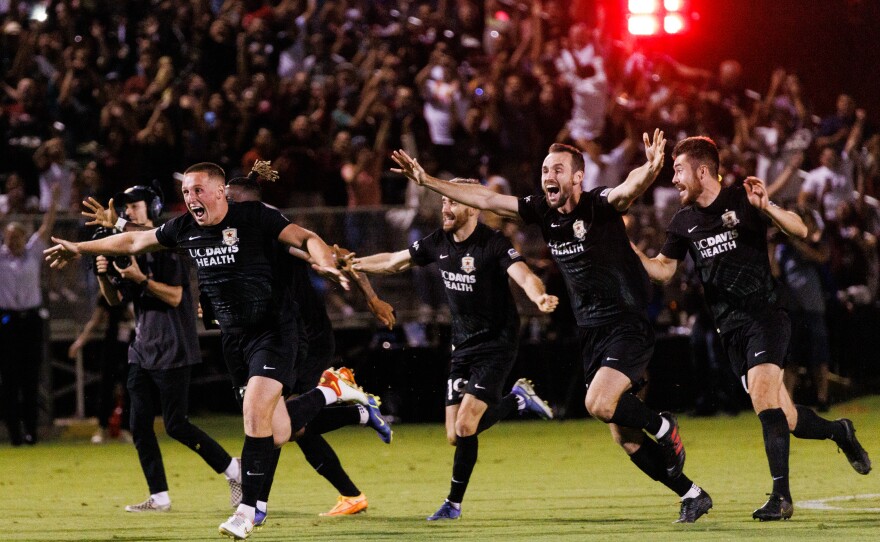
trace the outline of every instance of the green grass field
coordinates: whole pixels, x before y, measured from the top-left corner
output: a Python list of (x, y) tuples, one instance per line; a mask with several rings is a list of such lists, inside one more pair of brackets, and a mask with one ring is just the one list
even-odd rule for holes
[[(592, 420), (505, 422), (480, 436), (480, 457), (466, 497), (461, 521), (429, 525), (424, 518), (437, 508), (447, 493), (453, 452), (440, 425), (399, 425), (392, 446), (383, 445), (369, 428), (347, 428), (328, 435), (355, 483), (369, 496), (370, 509), (355, 517), (319, 518), (317, 514), (330, 508), (338, 494), (310, 468), (293, 444), (282, 455), (271, 498), (268, 526), (250, 537), (256, 541), (297, 540), (497, 540), (553, 541), (558, 540), (880, 540), (880, 468), (868, 476), (858, 476), (832, 443), (792, 439), (791, 469), (796, 511), (792, 521), (762, 524), (750, 519), (751, 511), (764, 502), (770, 483), (757, 417), (744, 413), (737, 417), (679, 418), (688, 455), (685, 472), (710, 492), (716, 507), (694, 525), (673, 525), (678, 513), (677, 496), (641, 474), (612, 443), (605, 425)], [(173, 501), (171, 513), (140, 515), (124, 513), (122, 506), (142, 501), (148, 493), (131, 444), (90, 445), (87, 441), (51, 441), (32, 448), (0, 448), (0, 508), (4, 540), (81, 541), (220, 540), (216, 526), (230, 514), (226, 482), (180, 444), (163, 437), (161, 443)], [(880, 459), (880, 397), (868, 397), (835, 407), (830, 416), (853, 418), (863, 445)], [(241, 447), (240, 420), (229, 416), (194, 419), (236, 456)], [(812, 509), (802, 503), (816, 500)]]

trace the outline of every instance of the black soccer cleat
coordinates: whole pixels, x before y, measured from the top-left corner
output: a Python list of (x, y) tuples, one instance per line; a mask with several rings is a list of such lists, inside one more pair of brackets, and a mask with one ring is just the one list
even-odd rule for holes
[(752, 515), (753, 519), (757, 519), (761, 521), (772, 521), (787, 520), (791, 518), (794, 511), (792, 503), (784, 497), (776, 493), (771, 493), (768, 500), (761, 508), (754, 511)]
[(844, 418), (836, 421), (844, 426), (845, 432), (844, 438), (839, 442), (837, 442), (839, 449), (843, 451), (853, 469), (859, 474), (866, 475), (872, 470), (871, 462), (867, 452), (860, 444), (855, 435), (855, 429), (851, 420)]
[(665, 418), (670, 423), (670, 427), (666, 434), (657, 440), (663, 449), (666, 461), (666, 471), (670, 479), (674, 479), (681, 475), (685, 461), (686, 455), (684, 447), (680, 437), (678, 424), (675, 416), (668, 412), (661, 412), (660, 415)]
[(701, 492), (697, 497), (684, 499), (681, 503), (680, 518), (673, 523), (693, 523), (703, 515), (708, 513), (713, 506), (713, 502), (710, 496), (705, 490), (701, 490)]

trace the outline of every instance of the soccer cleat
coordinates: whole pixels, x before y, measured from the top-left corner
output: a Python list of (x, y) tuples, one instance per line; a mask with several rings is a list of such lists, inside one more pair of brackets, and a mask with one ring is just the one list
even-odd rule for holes
[(771, 493), (768, 500), (761, 508), (754, 511), (752, 517), (761, 521), (770, 521), (787, 520), (793, 516), (793, 506), (791, 502), (780, 495), (776, 493)]
[(524, 410), (533, 412), (543, 419), (553, 419), (553, 413), (549, 405), (538, 396), (534, 389), (531, 381), (521, 377), (512, 387), (511, 392), (523, 400), (525, 406)]
[(267, 519), (267, 511), (262, 511), (258, 509), (255, 509), (254, 527), (258, 530), (265, 526)]
[(693, 523), (703, 515), (708, 513), (713, 506), (713, 502), (710, 496), (705, 490), (701, 490), (700, 494), (693, 498), (684, 499), (681, 503), (680, 518), (673, 523)]
[(452, 503), (447, 499), (435, 513), (427, 518), (427, 521), (448, 520), (456, 520), (460, 518), (462, 509), (454, 507)]
[(254, 522), (246, 517), (243, 513), (236, 512), (225, 521), (219, 525), (219, 533), (235, 540), (246, 540), (254, 529)]
[(151, 495), (145, 502), (134, 505), (127, 505), (124, 511), (137, 513), (142, 512), (166, 512), (171, 510), (171, 503), (165, 504), (158, 504)]
[(360, 387), (346, 377), (350, 375), (353, 379), (353, 375), (349, 369), (343, 367), (338, 371), (332, 368), (325, 370), (322, 374), (318, 385), (324, 387), (331, 389), (337, 396), (339, 401), (349, 401), (358, 403), (367, 406), (369, 402), (367, 396)]
[[(243, 493), (242, 492), (241, 474), (240, 473), (238, 479), (227, 478), (230, 491), (230, 504), (232, 508), (237, 508), (241, 502)], [(238, 462), (239, 468), (239, 473), (241, 472), (241, 458), (234, 458), (234, 460)]]
[(368, 508), (368, 502), (366, 497), (362, 492), (358, 496), (350, 497), (340, 495), (337, 499), (336, 505), (328, 512), (320, 513), (319, 516), (327, 517), (351, 515), (363, 512)]
[(379, 407), (380, 403), (377, 397), (369, 393), (368, 398), (369, 403), (366, 407), (368, 412), (368, 418), (367, 425), (371, 427), (378, 433), (381, 440), (386, 444), (390, 444), (393, 437), (393, 432), (389, 423), (382, 415)]
[(668, 477), (674, 479), (681, 475), (685, 461), (686, 455), (684, 447), (680, 437), (678, 424), (675, 416), (668, 412), (662, 412), (659, 414), (668, 420), (670, 427), (666, 434), (658, 439), (658, 443), (662, 446), (666, 460), (666, 469)]
[(836, 421), (842, 424), (845, 430), (845, 437), (841, 442), (837, 442), (839, 449), (843, 451), (853, 469), (859, 474), (866, 475), (872, 470), (871, 462), (867, 452), (860, 444), (855, 435), (855, 429), (851, 420), (844, 418)]

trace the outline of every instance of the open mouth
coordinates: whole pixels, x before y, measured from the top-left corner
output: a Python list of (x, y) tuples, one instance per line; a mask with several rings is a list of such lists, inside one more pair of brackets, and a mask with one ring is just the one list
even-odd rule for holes
[(202, 219), (205, 215), (205, 211), (204, 207), (198, 206), (191, 206), (190, 209), (191, 213), (198, 219)]
[(559, 194), (560, 189), (558, 185), (548, 185), (544, 188), (548, 195), (552, 195), (555, 196)]

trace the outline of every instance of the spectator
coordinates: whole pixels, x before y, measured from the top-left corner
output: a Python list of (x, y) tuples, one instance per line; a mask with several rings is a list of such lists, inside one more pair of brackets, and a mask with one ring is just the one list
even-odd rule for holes
[(43, 250), (47, 248), (54, 224), (60, 187), (54, 186), (50, 192), (50, 197), (40, 228), (28, 238), (25, 226), (18, 222), (11, 222), (4, 229), (3, 245), (0, 249), (0, 266), (4, 280), (0, 281), (0, 350), (3, 354), (0, 358), (0, 390), (9, 438), (12, 445), (36, 444), (38, 436), (39, 389), (45, 342), (43, 304), (40, 282), (43, 259)]

